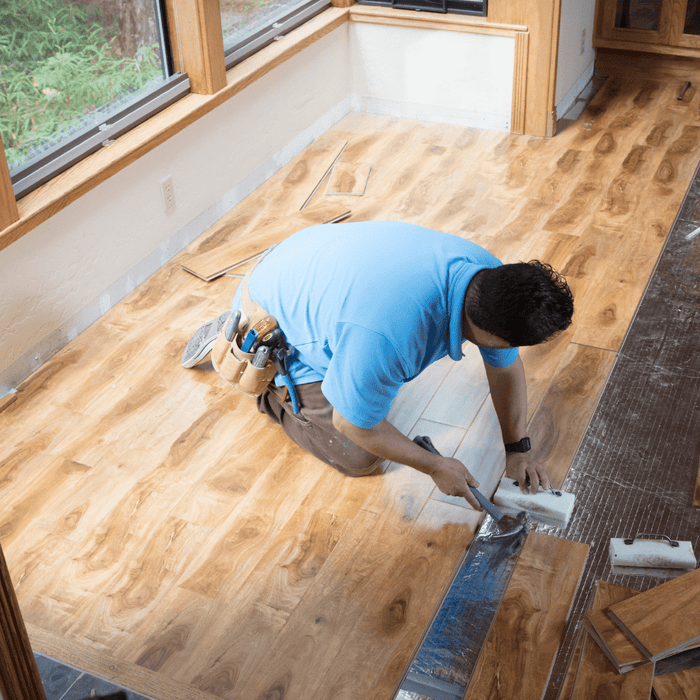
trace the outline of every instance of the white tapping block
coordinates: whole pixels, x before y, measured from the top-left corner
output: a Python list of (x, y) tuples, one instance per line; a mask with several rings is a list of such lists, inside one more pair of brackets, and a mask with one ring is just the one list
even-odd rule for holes
[(523, 494), (519, 487), (513, 479), (503, 477), (493, 497), (493, 501), (495, 505), (514, 510), (524, 510), (535, 515), (546, 517), (567, 524), (573, 511), (575, 500), (575, 495), (569, 492), (544, 490), (541, 486), (536, 494)]
[[(674, 569), (695, 569), (698, 565), (690, 541), (678, 541), (678, 546), (673, 546), (668, 539), (638, 539), (610, 538), (610, 557), (611, 565), (622, 567)], [(627, 540), (632, 544), (624, 544)]]

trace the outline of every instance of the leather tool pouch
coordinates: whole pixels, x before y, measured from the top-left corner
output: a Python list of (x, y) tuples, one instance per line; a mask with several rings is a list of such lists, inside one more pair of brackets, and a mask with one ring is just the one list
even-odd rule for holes
[(223, 331), (219, 334), (212, 351), (212, 364), (221, 377), (235, 388), (249, 396), (255, 397), (260, 396), (267, 386), (277, 373), (277, 369), (272, 361), (268, 361), (264, 368), (258, 368), (251, 365), (255, 354), (242, 351), (239, 345), (242, 339), (239, 333), (235, 333), (232, 340), (227, 341)]
[[(269, 359), (263, 368), (253, 367), (254, 353), (245, 352), (241, 351), (242, 337), (242, 331), (252, 327), (260, 320), (268, 315), (263, 308), (252, 300), (248, 292), (248, 282), (250, 275), (255, 268), (255, 265), (247, 274), (242, 283), (241, 292), (241, 304), (245, 319), (241, 319), (241, 323), (234, 333), (231, 341), (227, 340), (225, 334), (225, 326), (220, 333), (213, 348), (211, 357), (214, 368), (221, 377), (235, 388), (247, 395), (253, 397), (259, 397), (277, 373), (277, 369), (274, 363)], [(258, 262), (263, 259), (263, 255)]]

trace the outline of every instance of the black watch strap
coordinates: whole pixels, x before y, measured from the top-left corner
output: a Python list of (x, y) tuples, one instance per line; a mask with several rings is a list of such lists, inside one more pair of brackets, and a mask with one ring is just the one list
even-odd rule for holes
[(531, 442), (529, 437), (523, 437), (520, 441), (512, 443), (505, 444), (505, 449), (506, 453), (523, 453), (528, 452), (531, 448)]

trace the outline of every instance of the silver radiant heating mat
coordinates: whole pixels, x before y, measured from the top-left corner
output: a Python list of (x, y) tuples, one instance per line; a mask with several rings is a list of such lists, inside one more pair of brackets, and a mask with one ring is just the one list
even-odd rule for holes
[[(576, 495), (576, 508), (565, 530), (537, 524), (536, 530), (592, 545), (564, 636), (543, 700), (557, 700), (577, 642), (581, 618), (592, 598), (597, 579), (644, 590), (665, 581), (670, 572), (631, 575), (610, 567), (608, 552), (610, 538), (632, 537), (638, 533), (657, 533), (679, 540), (691, 541), (696, 555), (700, 554), (700, 511), (692, 506), (700, 461), (700, 179), (696, 173), (618, 356), (616, 363), (569, 471), (563, 489)], [(398, 693), (397, 700), (457, 700), (462, 698), (515, 563), (506, 556), (491, 574), (479, 570), (479, 547), (483, 547), (484, 533), (480, 532), (464, 562)], [(494, 526), (487, 516), (484, 527)]]

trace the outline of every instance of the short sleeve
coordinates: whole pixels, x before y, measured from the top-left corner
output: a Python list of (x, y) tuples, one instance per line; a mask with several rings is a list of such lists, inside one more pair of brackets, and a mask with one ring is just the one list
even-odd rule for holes
[(386, 417), (401, 385), (405, 382), (401, 358), (395, 348), (383, 335), (351, 323), (341, 323), (338, 327), (331, 359), (321, 387), (325, 397), (344, 418), (358, 427), (368, 429), (373, 427)]
[(495, 349), (479, 348), (480, 352), (485, 363), (496, 368), (506, 368), (513, 364), (519, 356), (518, 348)]

